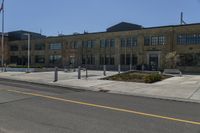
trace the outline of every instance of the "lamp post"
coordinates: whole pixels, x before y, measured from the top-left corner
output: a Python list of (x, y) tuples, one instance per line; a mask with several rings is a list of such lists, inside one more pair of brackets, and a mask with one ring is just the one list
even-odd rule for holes
[(30, 33), (25, 33), (24, 36), (25, 34), (28, 38), (28, 61), (27, 72), (31, 72), (29, 71), (30, 67)]
[(130, 72), (132, 70), (133, 62), (133, 48), (135, 41), (132, 37), (131, 42), (131, 48), (130, 61)]
[(1, 6), (0, 12), (2, 12), (2, 28), (1, 41), (1, 62), (2, 70), (0, 71), (4, 72), (4, 67), (3, 69), (4, 65), (4, 0), (3, 0)]

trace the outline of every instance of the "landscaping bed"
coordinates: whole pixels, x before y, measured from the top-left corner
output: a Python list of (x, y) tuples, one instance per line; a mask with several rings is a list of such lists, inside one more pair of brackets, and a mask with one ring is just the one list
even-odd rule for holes
[(115, 75), (108, 77), (102, 79), (106, 80), (110, 80), (121, 81), (133, 82), (148, 83), (152, 83), (157, 82), (171, 77), (173, 76), (159, 74), (159, 72), (150, 72), (134, 71), (130, 71), (132, 72), (128, 72)]

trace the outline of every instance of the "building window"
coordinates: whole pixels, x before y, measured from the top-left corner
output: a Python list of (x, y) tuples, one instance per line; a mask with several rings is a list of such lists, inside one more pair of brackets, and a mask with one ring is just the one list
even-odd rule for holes
[(150, 37), (145, 37), (144, 40), (144, 45), (146, 46), (150, 46), (152, 44), (150, 43), (151, 41)]
[(87, 40), (89, 41), (82, 41), (82, 47), (85, 48), (93, 48), (95, 45), (95, 41), (91, 40)]
[(153, 46), (158, 45), (158, 37), (157, 36), (153, 36), (152, 38), (151, 36), (151, 45)]
[(94, 65), (95, 65), (95, 56), (93, 55), (91, 55), (91, 64)]
[(62, 44), (60, 43), (53, 43), (51, 44), (50, 45), (50, 50), (61, 50), (62, 48)]
[(132, 37), (134, 38), (129, 38), (123, 39), (125, 38), (121, 39), (121, 47), (125, 47), (129, 48), (133, 47), (137, 45), (137, 38), (136, 38)]
[(114, 65), (115, 64), (115, 60), (113, 56), (111, 56), (110, 59), (110, 65)]
[(18, 60), (18, 56), (11, 56), (10, 59), (10, 63), (13, 64), (17, 64)]
[(87, 42), (86, 41), (82, 41), (82, 48), (87, 48)]
[(87, 61), (86, 61), (88, 65), (94, 65), (95, 63), (95, 57), (92, 55), (87, 55), (86, 58), (87, 56)]
[(62, 60), (62, 56), (60, 55), (51, 55), (49, 58), (49, 62), (55, 64), (53, 63), (58, 63)]
[(195, 53), (193, 54), (180, 54), (180, 60), (179, 58), (180, 61), (178, 63), (179, 66), (200, 66), (200, 53)]
[(125, 65), (125, 54), (121, 54), (120, 57), (120, 63), (121, 65)]
[(86, 57), (84, 56), (82, 56), (82, 64), (86, 64)]
[(128, 54), (124, 55), (126, 54), (121, 54), (120, 57), (120, 64), (123, 65), (130, 65), (131, 62), (133, 66), (134, 65), (137, 65), (137, 56), (133, 54), (132, 56), (132, 60), (131, 58), (131, 54)]
[(181, 35), (177, 35), (177, 44), (182, 45), (189, 45), (196, 44), (200, 44), (200, 34), (179, 34)]
[(131, 57), (130, 54), (126, 54), (126, 65), (130, 65), (130, 61)]
[(177, 43), (182, 45), (186, 44), (186, 36), (184, 35), (178, 35), (177, 38)]
[(95, 56), (93, 55), (85, 55), (87, 56), (83, 56), (82, 59), (82, 64), (93, 65), (95, 65)]
[(197, 44), (200, 44), (200, 34), (198, 34), (197, 37)]
[(100, 55), (100, 65), (114, 65), (115, 62), (114, 57), (115, 56), (110, 55)]
[(100, 40), (100, 48), (105, 48), (105, 40)]
[(137, 39), (135, 38), (127, 38), (127, 47), (132, 47), (137, 45)]
[(105, 40), (100, 40), (100, 48), (114, 48), (115, 46), (115, 40), (113, 39), (107, 39)]
[(87, 40), (87, 48), (93, 48), (93, 41), (89, 40), (88, 42)]
[(137, 65), (138, 60), (136, 55), (132, 55), (132, 65)]
[(137, 38), (132, 38), (132, 46), (137, 46)]
[(116, 40), (112, 39), (110, 41), (110, 47), (113, 48), (115, 47), (115, 41)]
[(144, 46), (152, 46), (161, 45), (165, 45), (166, 43), (166, 37), (164, 36), (153, 36), (151, 37), (144, 37)]
[(11, 45), (10, 47), (10, 51), (18, 51), (18, 46), (16, 45)]
[(105, 40), (105, 47), (108, 48), (110, 47), (110, 40)]
[(159, 36), (158, 39), (158, 44), (161, 45), (165, 45), (166, 44), (166, 40), (165, 36)]
[(126, 43), (127, 41), (126, 46), (126, 47), (130, 48), (132, 45), (132, 38), (127, 38)]
[(73, 41), (71, 42), (70, 43), (70, 48), (73, 49), (78, 49), (78, 42), (77, 41)]
[(35, 63), (45, 63), (45, 56), (43, 55), (36, 55), (35, 58)]
[(110, 56), (106, 55), (105, 58), (105, 65), (109, 65), (110, 60)]
[(35, 45), (35, 50), (45, 50), (45, 44), (42, 43), (40, 44), (41, 43)]
[(100, 55), (100, 65), (104, 65), (105, 64), (105, 60), (104, 62), (105, 59), (105, 56), (104, 55)]
[(24, 44), (21, 46), (22, 50), (23, 51), (27, 51), (28, 49), (28, 45), (26, 44)]
[(125, 39), (121, 39), (121, 47), (126, 47), (126, 40)]

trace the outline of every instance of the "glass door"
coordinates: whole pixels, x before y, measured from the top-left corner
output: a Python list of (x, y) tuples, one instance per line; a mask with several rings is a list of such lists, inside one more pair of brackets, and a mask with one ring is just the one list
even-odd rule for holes
[(150, 70), (154, 70), (152, 71), (158, 70), (158, 54), (150, 54), (149, 57), (149, 62)]

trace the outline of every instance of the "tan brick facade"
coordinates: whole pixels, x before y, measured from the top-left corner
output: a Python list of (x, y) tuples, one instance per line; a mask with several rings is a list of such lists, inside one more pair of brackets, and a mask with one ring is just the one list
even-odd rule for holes
[[(128, 69), (132, 61), (132, 66), (140, 68), (144, 63), (146, 67), (151, 67), (151, 65), (155, 65), (157, 69), (165, 69), (165, 58), (166, 54), (170, 52), (175, 51), (179, 54), (195, 54), (195, 58), (196, 60), (196, 55), (200, 55), (200, 42), (195, 42), (195, 44), (190, 43), (189, 45), (183, 45), (179, 44), (177, 39), (179, 35), (191, 35), (195, 34), (200, 35), (200, 24), (190, 24), (192, 25), (174, 26), (170, 26), (149, 28), (145, 28), (138, 30), (125, 31), (115, 32), (106, 32), (83, 34), (65, 36), (49, 37), (43, 39), (39, 39), (31, 40), (31, 66), (39, 66), (52, 67), (56, 66), (63, 67), (69, 67), (85, 66), (89, 67), (93, 69), (102, 69), (102, 65), (107, 64), (108, 69), (117, 69), (119, 63), (123, 69)], [(27, 44), (27, 39), (22, 41), (7, 41), (6, 43), (5, 60), (7, 64), (11, 64), (16, 63), (19, 65), (26, 65), (27, 50), (23, 50), (22, 46)], [(200, 72), (199, 66), (197, 65), (190, 66), (185, 65), (179, 67), (186, 71), (193, 71)], [(62, 49), (54, 50), (50, 49), (50, 44), (58, 44), (59, 42), (62, 46)], [(101, 45), (101, 40), (105, 41), (105, 43), (111, 46), (112, 41), (114, 40), (114, 46), (110, 47), (102, 48)], [(44, 44), (45, 48), (41, 50), (36, 50), (35, 48), (36, 44)], [(15, 45), (19, 48), (15, 51), (14, 47), (11, 51), (11, 46), (16, 46)], [(136, 39), (136, 46), (133, 46), (133, 40)], [(125, 46), (123, 47), (122, 39), (125, 39)], [(84, 47), (84, 41), (87, 46), (88, 47)], [(129, 43), (133, 47), (128, 47)], [(149, 42), (150, 40), (149, 45), (144, 44)], [(38, 58), (38, 62), (36, 62), (36, 57)], [(193, 61), (194, 65), (197, 62)], [(14, 60), (16, 56), (18, 59)], [(90, 48), (90, 44), (92, 45)], [(42, 59), (44, 56), (44, 60)]]

